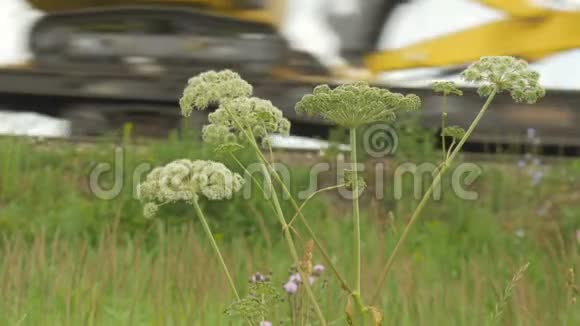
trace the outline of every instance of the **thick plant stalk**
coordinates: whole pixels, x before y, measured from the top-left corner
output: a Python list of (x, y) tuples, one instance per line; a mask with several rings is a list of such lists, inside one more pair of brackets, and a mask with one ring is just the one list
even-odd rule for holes
[(441, 132), (442, 152), (442, 159), (445, 160), (447, 159), (446, 153), (447, 153), (446, 147), (446, 143), (444, 133), (447, 123), (447, 95), (443, 95), (443, 110), (442, 115)]
[(224, 273), (225, 274), (232, 291), (237, 300), (241, 299), (237, 290), (234, 282), (229, 271), (217, 244), (217, 243), (213, 235), (210, 227), (197, 200), (193, 200), (193, 206), (198, 217), (202, 225), (204, 230), (210, 241), (211, 245), (214, 250), (217, 257), (220, 263)]
[(261, 163), (260, 165), (263, 172), (266, 183), (269, 187), (270, 192), (272, 196), (272, 203), (276, 212), (276, 214), (283, 229), (283, 233), (289, 249), (291, 257), (298, 270), (301, 277), (304, 288), (312, 304), (321, 326), (326, 326), (327, 325), (326, 321), (310, 285), (308, 275), (305, 274), (300, 267), (300, 260), (288, 225), (286, 221), (273, 185), (272, 180), (268, 168), (268, 161), (264, 158), (252, 132), (244, 128), (244, 127), (230, 110), (226, 109), (228, 113), (232, 118), (239, 129), (243, 132), (246, 139), (252, 146)]
[(272, 174), (280, 185), (285, 193), (289, 198), (300, 219), (307, 231), (310, 237), (314, 242), (318, 250), (319, 250), (328, 266), (330, 267), (338, 280), (341, 284), (342, 288), (350, 294), (353, 292), (351, 288), (346, 281), (344, 277), (340, 273), (335, 265), (331, 260), (330, 256), (324, 248), (311, 227), (307, 220), (303, 214), (301, 209), (298, 205), (296, 201), (280, 177), (275, 171), (275, 170), (271, 168)]
[[(290, 227), (297, 215), (304, 226), (309, 236), (314, 242), (318, 250), (319, 250), (327, 264), (331, 269), (340, 283), (342, 288), (350, 294), (353, 292), (351, 288), (348, 284), (345, 279), (340, 273), (335, 265), (332, 261), (329, 255), (316, 235), (302, 212), (302, 206), (299, 207), (298, 203), (276, 171), (266, 159), (260, 151), (258, 154), (264, 163), (265, 162), (271, 174), (276, 180), (284, 192), (290, 200), (296, 213), (289, 225)], [(330, 187), (317, 191), (316, 193), (337, 188), (344, 185), (340, 185), (338, 186)], [(311, 198), (309, 197), (307, 201)]]
[(275, 209), (276, 214), (283, 229), (283, 233), (292, 259), (301, 277), (302, 283), (301, 283), (304, 288), (307, 295), (308, 296), (318, 318), (320, 325), (326, 326), (327, 324), (313, 291), (309, 283), (309, 275), (306, 275), (300, 267), (300, 259), (290, 231), (290, 229), (284, 217), (283, 211), (282, 211), (278, 197), (274, 189), (272, 181), (266, 165), (262, 161), (261, 165), (266, 183), (270, 188), (271, 199)]
[(421, 214), (424, 208), (429, 201), (435, 188), (439, 185), (444, 174), (448, 169), (481, 120), (493, 101), (497, 93), (497, 88), (494, 89), (487, 100), (459, 143), (455, 148), (451, 154), (446, 160), (437, 174), (432, 183), (416, 208), (402, 233), (385, 266), (381, 273), (381, 277), (377, 285), (377, 289), (372, 301), (373, 303), (377, 301), (380, 296), (381, 290), (392, 267), (395, 259), (407, 237), (411, 228)]
[(351, 167), (353, 176), (352, 179), (352, 187), (353, 199), (352, 198), (353, 207), (354, 240), (355, 273), (354, 290), (353, 295), (361, 295), (361, 247), (360, 224), (359, 194), (358, 174), (357, 167), (357, 143), (356, 128), (350, 128), (350, 135), (351, 157)]

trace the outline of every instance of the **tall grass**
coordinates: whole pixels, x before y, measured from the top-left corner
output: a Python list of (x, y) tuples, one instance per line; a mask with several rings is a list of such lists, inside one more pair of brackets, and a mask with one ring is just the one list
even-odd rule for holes
[[(243, 320), (224, 318), (224, 303), (232, 301), (231, 293), (201, 229), (188, 210), (177, 208), (165, 212), (162, 221), (153, 222), (142, 219), (140, 205), (132, 199), (132, 189), (125, 189), (119, 197), (111, 201), (98, 200), (88, 191), (86, 175), (91, 166), (100, 161), (112, 161), (113, 145), (73, 145), (49, 143), (36, 143), (26, 140), (1, 140), (0, 148), (0, 325), (241, 325)], [(573, 161), (551, 166), (540, 184), (531, 187), (529, 175), (512, 164), (484, 164), (484, 177), (474, 186), (482, 193), (478, 201), (466, 202), (444, 192), (444, 199), (429, 206), (424, 219), (410, 235), (381, 297), (380, 308), (385, 314), (385, 325), (484, 325), (500, 300), (506, 285), (520, 266), (529, 261), (529, 269), (513, 288), (501, 316), (502, 325), (574, 325), (580, 323), (580, 310), (570, 303), (566, 275), (568, 268), (580, 266), (575, 231), (580, 228), (580, 206), (573, 199), (579, 184), (580, 163)], [(248, 201), (237, 199), (227, 205), (211, 204), (204, 208), (240, 291), (245, 292), (248, 277), (255, 272), (272, 272), (274, 284), (281, 286), (288, 277), (289, 261), (271, 210), (257, 199)], [(363, 265), (362, 288), (373, 289), (379, 278), (381, 269), (406, 223), (402, 218), (409, 215), (416, 203), (409, 183), (405, 185), (403, 200), (395, 201), (387, 190), (387, 205), (369, 205), (368, 199), (363, 199), (363, 207), (376, 207), (361, 214), (361, 232)], [(352, 223), (342, 217), (349, 204), (331, 197), (310, 202), (304, 210), (337, 265), (343, 266), (348, 278), (354, 277), (347, 267), (355, 263), (351, 243)], [(175, 139), (145, 146), (127, 146), (125, 164), (130, 168), (143, 160), (157, 164), (181, 157), (185, 151), (195, 158), (212, 158), (211, 150)], [(347, 300), (328, 270), (326, 276), (314, 285), (325, 315), (340, 316)], [(292, 191), (301, 190), (308, 172), (303, 168), (295, 168)], [(286, 303), (280, 303), (269, 318), (276, 323), (288, 316)], [(320, 254), (314, 250), (314, 263), (323, 262)], [(342, 326), (345, 321), (340, 319), (328, 322)], [(293, 213), (289, 203), (282, 203), (283, 208)], [(297, 243), (302, 246), (307, 239), (297, 238)], [(305, 234), (296, 224), (299, 234)]]
[[(30, 239), (17, 234), (4, 237), (1, 243), (0, 268), (0, 325), (242, 325), (241, 320), (225, 319), (223, 302), (231, 301), (231, 292), (198, 224), (190, 224), (177, 228), (166, 229), (158, 222), (148, 231), (132, 237), (123, 236), (114, 223), (103, 230), (98, 240), (94, 242), (85, 238), (65, 239), (56, 234), (48, 241), (46, 231), (40, 230)], [(497, 228), (485, 235), (504, 245), (490, 244), (478, 250), (482, 244), (473, 244), (468, 248), (448, 243), (448, 225), (432, 224), (410, 240), (415, 246), (403, 254), (386, 289), (380, 306), (385, 312), (385, 325), (483, 325), (493, 310), (506, 283), (524, 259), (529, 257), (531, 262), (528, 272), (512, 289), (511, 295), (503, 305), (502, 322), (506, 325), (572, 325), (580, 321), (580, 312), (569, 304), (565, 283), (567, 266), (579, 263), (577, 251), (564, 253), (555, 248), (540, 248), (532, 243), (518, 243)], [(241, 236), (223, 245), (226, 260), (234, 272), (235, 281), (243, 291), (249, 275), (256, 271), (271, 272), (275, 284), (281, 286), (288, 274), (289, 261), (284, 258), (285, 249), (282, 243), (277, 243), (270, 250), (252, 245)], [(368, 272), (362, 279), (363, 287), (372, 288), (378, 279), (380, 266), (394, 245), (392, 237), (378, 231), (379, 225), (366, 222), (363, 226), (363, 252), (374, 258), (363, 261)], [(338, 315), (345, 299), (329, 274), (314, 287), (320, 293), (322, 309), (330, 315)], [(340, 238), (351, 228), (347, 221), (332, 223), (326, 220), (317, 222), (326, 226), (325, 241)], [(328, 249), (338, 254), (335, 258), (347, 266), (355, 261), (347, 242)], [(287, 316), (286, 305), (280, 303), (271, 319), (278, 322)], [(468, 232), (479, 232), (475, 224)], [(314, 261), (320, 260), (315, 251)], [(341, 326), (345, 321), (335, 321)]]

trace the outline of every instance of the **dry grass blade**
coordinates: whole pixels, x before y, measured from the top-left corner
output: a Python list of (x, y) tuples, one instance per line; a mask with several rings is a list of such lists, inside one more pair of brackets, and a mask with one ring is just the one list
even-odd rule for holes
[(498, 302), (496, 303), (495, 308), (490, 318), (490, 325), (498, 325), (508, 303), (508, 301), (511, 297), (513, 290), (517, 284), (523, 277), (530, 264), (528, 261), (527, 263), (520, 267), (520, 268), (514, 275), (511, 280), (507, 285), (504, 290)]

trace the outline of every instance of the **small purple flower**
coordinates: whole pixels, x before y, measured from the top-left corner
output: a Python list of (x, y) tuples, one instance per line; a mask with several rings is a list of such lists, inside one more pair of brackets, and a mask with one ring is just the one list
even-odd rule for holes
[(269, 281), (269, 277), (266, 276), (258, 272), (257, 272), (250, 277), (250, 282), (254, 284), (259, 283), (261, 283)]
[(292, 282), (297, 283), (295, 284), (300, 284), (302, 282), (301, 277), (302, 276), (298, 273), (294, 273), (296, 274), (291, 275), (289, 281)]
[(522, 159), (523, 160), (519, 160), (517, 163), (518, 168), (522, 169), (525, 168), (526, 164), (526, 161)]
[(284, 291), (289, 294), (291, 295), (295, 294), (298, 290), (298, 284), (295, 282), (291, 280), (284, 284), (283, 287)]
[(269, 321), (261, 321), (259, 325), (260, 326), (272, 326), (273, 324)]
[(325, 269), (324, 265), (320, 264), (318, 264), (313, 267), (313, 274), (317, 276), (321, 276)]

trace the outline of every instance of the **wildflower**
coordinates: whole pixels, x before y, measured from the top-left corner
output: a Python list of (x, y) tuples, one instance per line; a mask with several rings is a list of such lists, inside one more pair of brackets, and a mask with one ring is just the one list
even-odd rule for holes
[(260, 326), (272, 326), (273, 324), (269, 321), (261, 321), (259, 325)]
[(324, 265), (320, 264), (316, 264), (318, 265), (313, 266), (313, 274), (317, 276), (321, 276), (325, 269)]
[(283, 285), (283, 288), (285, 292), (291, 295), (296, 293), (298, 290), (298, 284), (295, 282), (291, 280), (289, 281)]
[(435, 82), (432, 86), (433, 91), (437, 93), (440, 93), (446, 96), (451, 95), (462, 96), (463, 92), (459, 89), (455, 83), (450, 81), (442, 81), (440, 82)]
[(250, 282), (254, 284), (259, 283), (267, 282), (271, 279), (269, 277), (257, 272), (250, 277)]
[(526, 161), (522, 159), (518, 161), (517, 164), (518, 168), (525, 168), (526, 166)]
[(516, 237), (520, 238), (524, 238), (525, 236), (525, 231), (522, 229), (520, 228), (515, 231), (515, 233)]
[(350, 128), (354, 128), (377, 122), (391, 122), (396, 119), (397, 113), (418, 110), (421, 104), (420, 98), (414, 94), (404, 95), (397, 93), (393, 93), (385, 89), (370, 86), (366, 83), (362, 82), (344, 85), (332, 89), (327, 85), (322, 85), (318, 86), (314, 89), (313, 94), (306, 95), (296, 106), (296, 111), (305, 114), (318, 116), (344, 127)]
[(532, 165), (536, 166), (540, 166), (541, 164), (541, 163), (540, 159), (536, 158), (535, 157), (532, 161)]
[(480, 84), (478, 91), (479, 95), (487, 97), (495, 91), (499, 93), (507, 91), (516, 102), (526, 102), (530, 104), (536, 103), (539, 99), (545, 96), (545, 89), (539, 85), (539, 74), (529, 69), (527, 62), (508, 56), (497, 56), (493, 57), (482, 57), (481, 60), (468, 67), (462, 74), (464, 80)]
[(225, 70), (220, 72), (211, 71), (203, 73), (190, 79), (179, 102), (183, 116), (189, 117), (194, 109), (203, 110), (212, 104), (218, 104), (225, 100), (251, 96), (253, 90), (251, 85), (246, 82), (236, 73), (229, 70)]
[(238, 98), (228, 101), (223, 102), (217, 110), (208, 116), (210, 124), (205, 126), (202, 131), (203, 140), (208, 143), (215, 144), (234, 143), (238, 143), (247, 138), (247, 136), (252, 135), (263, 142), (269, 141), (269, 135), (274, 134), (289, 135), (291, 125), (289, 121), (283, 117), (282, 111), (277, 108), (269, 101), (253, 97), (251, 98)]
[(253, 88), (236, 73), (229, 70), (219, 72), (211, 71), (199, 75), (189, 80), (179, 104), (184, 116), (189, 116), (194, 108), (202, 110), (213, 104), (218, 106), (215, 112), (208, 114), (210, 124), (203, 128), (202, 133), (204, 141), (209, 143), (224, 146), (225, 151), (232, 148), (228, 144), (236, 144), (252, 135), (266, 145), (270, 142), (269, 135), (274, 134), (288, 135), (291, 127), (290, 121), (284, 118), (282, 112), (269, 101), (252, 97)]
[(297, 283), (295, 284), (300, 284), (302, 282), (301, 277), (302, 276), (298, 273), (296, 273), (291, 275), (289, 281), (292, 282)]
[(223, 164), (211, 161), (204, 161), (200, 160), (194, 161), (183, 159), (169, 163), (163, 167), (155, 168), (137, 188), (138, 197), (141, 201), (146, 203), (144, 207), (144, 215), (149, 218), (155, 215), (158, 209), (158, 204), (172, 203), (183, 201), (190, 204), (200, 196), (203, 196), (210, 200), (219, 200), (228, 199), (232, 197), (234, 193), (239, 191), (243, 184), (243, 180), (241, 176), (232, 172)]

